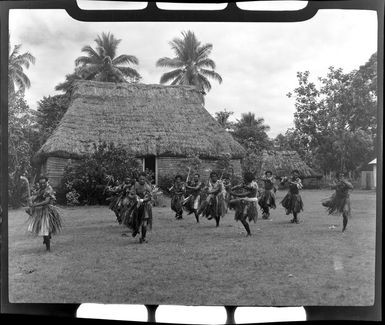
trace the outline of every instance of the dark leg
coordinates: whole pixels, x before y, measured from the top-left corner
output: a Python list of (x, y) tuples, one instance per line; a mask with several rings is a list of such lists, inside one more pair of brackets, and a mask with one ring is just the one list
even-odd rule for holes
[(197, 210), (194, 210), (194, 212), (197, 223), (199, 223), (199, 213), (198, 215)]
[(266, 205), (264, 205), (262, 209), (263, 209), (263, 213), (262, 218), (264, 219), (268, 219), (270, 214), (269, 213), (269, 207)]
[(298, 224), (299, 222), (297, 215), (297, 212), (293, 212), (294, 222)]
[(146, 231), (147, 233), (146, 225), (143, 224), (141, 228), (141, 234), (140, 243), (144, 242), (146, 241), (145, 236), (146, 238)]
[(346, 213), (343, 213), (343, 227), (342, 232), (344, 232), (348, 223), (348, 217)]
[(49, 251), (50, 251), (50, 236), (44, 236), (44, 242), (46, 246), (46, 250)]
[(219, 227), (220, 217), (221, 216), (217, 216), (215, 217), (216, 223), (216, 227)]
[(243, 225), (247, 232), (247, 236), (251, 236), (251, 233), (249, 225), (246, 220), (243, 220), (241, 221)]

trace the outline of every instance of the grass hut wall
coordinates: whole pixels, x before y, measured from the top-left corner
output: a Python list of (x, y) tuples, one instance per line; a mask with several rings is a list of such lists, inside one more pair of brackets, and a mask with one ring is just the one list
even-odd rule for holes
[(261, 176), (268, 170), (272, 171), (274, 175), (281, 177), (284, 176), (290, 176), (291, 172), (296, 169), (299, 171), (301, 179), (305, 188), (320, 188), (320, 181), (322, 177), (322, 174), (314, 170), (310, 167), (300, 158), (299, 154), (295, 151), (264, 151), (262, 155)]
[(203, 105), (203, 95), (192, 86), (174, 86), (116, 83), (88, 81), (78, 81), (74, 86), (70, 107), (53, 133), (36, 154), (37, 159), (42, 167), (42, 172), (46, 174), (53, 186), (59, 185), (68, 159), (77, 160), (92, 152), (94, 143), (101, 141), (112, 142), (116, 145), (121, 145), (132, 154), (143, 160), (143, 168), (147, 167), (155, 171), (156, 179), (163, 175), (174, 175), (187, 156), (196, 155), (202, 159), (201, 173), (204, 178), (208, 177), (209, 170), (216, 168), (218, 159), (224, 154), (230, 154), (235, 174), (241, 175), (241, 160), (245, 154), (244, 148), (229, 135), (207, 111)]

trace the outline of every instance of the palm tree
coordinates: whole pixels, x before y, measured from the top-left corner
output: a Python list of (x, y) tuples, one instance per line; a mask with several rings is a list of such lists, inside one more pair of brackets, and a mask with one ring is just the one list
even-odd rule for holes
[(256, 129), (261, 132), (265, 132), (270, 130), (269, 126), (264, 124), (264, 118), (255, 118), (255, 114), (251, 112), (247, 112), (249, 113), (245, 113), (241, 114), (241, 119), (237, 120), (239, 127), (251, 127)]
[(12, 53), (10, 50), (10, 42), (8, 42), (9, 52), (10, 53), (8, 61), (8, 86), (10, 94), (14, 94), (17, 86), (21, 92), (30, 87), (31, 83), (28, 77), (24, 72), (24, 68), (29, 69), (30, 63), (35, 64), (35, 58), (31, 53), (27, 52), (20, 54), (21, 44), (15, 45)]
[(175, 58), (162, 57), (156, 63), (156, 67), (167, 67), (175, 69), (163, 74), (160, 79), (160, 83), (163, 84), (171, 81), (172, 85), (180, 84), (185, 85), (195, 85), (201, 92), (207, 92), (211, 90), (211, 85), (207, 78), (211, 78), (221, 83), (222, 79), (218, 73), (214, 71), (216, 67), (215, 62), (209, 58), (213, 45), (208, 43), (201, 45), (193, 32), (190, 31), (186, 32), (182, 32), (182, 38), (176, 38), (169, 43), (175, 54)]
[(270, 147), (271, 143), (266, 132), (270, 130), (270, 128), (268, 125), (264, 124), (265, 122), (263, 118), (256, 118), (254, 113), (249, 112), (241, 114), (241, 119), (236, 121), (238, 122), (235, 125), (234, 136), (246, 149), (250, 149), (254, 151), (264, 149)]
[(124, 54), (116, 56), (117, 48), (122, 39), (116, 39), (113, 34), (107, 33), (103, 33), (98, 35), (95, 41), (97, 45), (96, 50), (89, 46), (85, 46), (82, 48), (82, 52), (86, 53), (86, 56), (81, 56), (75, 60), (75, 64), (79, 71), (80, 75), (83, 75), (85, 79), (91, 80), (115, 82), (125, 82), (129, 78), (136, 80), (140, 77), (139, 73), (134, 69), (126, 65), (135, 64), (136, 66), (139, 62), (136, 56)]

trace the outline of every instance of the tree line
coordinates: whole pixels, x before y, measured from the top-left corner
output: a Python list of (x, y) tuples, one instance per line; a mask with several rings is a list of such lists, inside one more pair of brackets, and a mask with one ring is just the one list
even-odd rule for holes
[[(261, 153), (263, 149), (296, 150), (308, 165), (326, 174), (331, 172), (343, 169), (357, 174), (361, 166), (375, 157), (377, 134), (377, 56), (375, 52), (366, 63), (355, 70), (345, 74), (340, 68), (330, 67), (328, 75), (318, 78), (318, 84), (311, 81), (309, 71), (297, 73), (298, 87), (286, 95), (295, 100), (294, 126), (271, 140), (267, 134), (270, 128), (262, 117), (258, 117), (252, 112), (242, 114), (240, 119), (231, 123), (230, 118), (234, 113), (225, 109), (215, 113), (216, 120), (224, 128), (246, 149), (247, 154), (243, 168), (255, 170), (260, 161)], [(18, 178), (24, 174), (31, 175), (37, 173), (33, 169), (33, 156), (55, 129), (68, 108), (74, 82), (79, 79), (103, 81), (136, 83), (141, 80), (140, 74), (133, 66), (138, 65), (139, 61), (134, 55), (118, 54), (117, 50), (121, 40), (110, 33), (103, 33), (95, 39), (96, 47), (84, 46), (81, 50), (84, 54), (76, 59), (74, 71), (66, 75), (64, 81), (54, 88), (63, 94), (45, 97), (39, 101), (37, 111), (30, 109), (24, 98), (24, 90), (32, 85), (24, 71), (36, 62), (34, 57), (30, 52), (21, 53), (21, 45), (15, 45), (12, 51), (9, 42), (9, 65), (8, 76), (9, 118), (8, 122), (9, 146), (9, 191), (10, 203), (15, 206), (19, 204), (23, 190)], [(161, 76), (160, 83), (193, 85), (203, 93), (211, 90), (210, 78), (222, 83), (222, 77), (215, 71), (216, 67), (215, 62), (209, 58), (213, 45), (200, 43), (192, 31), (182, 32), (182, 37), (173, 39), (169, 44), (174, 53), (173, 58), (165, 57), (161, 58), (156, 62), (156, 66), (173, 68)]]

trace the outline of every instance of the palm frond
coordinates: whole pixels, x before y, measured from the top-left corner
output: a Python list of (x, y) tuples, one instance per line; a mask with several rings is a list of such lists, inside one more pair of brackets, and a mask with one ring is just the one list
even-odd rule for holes
[(197, 78), (199, 82), (199, 85), (205, 92), (209, 92), (211, 89), (211, 84), (205, 76), (201, 74), (199, 74), (198, 73)]
[(84, 65), (90, 64), (94, 62), (94, 61), (91, 57), (85, 56), (80, 56), (82, 57), (78, 57), (75, 61), (75, 66)]
[(19, 88), (23, 90), (30, 87), (30, 81), (29, 79), (23, 72), (17, 71), (14, 76), (14, 81), (18, 87)]
[(112, 64), (116, 66), (116, 65), (127, 64), (133, 64), (137, 65), (139, 64), (139, 60), (135, 56), (131, 55), (122, 54), (124, 55), (120, 55), (112, 60)]
[(82, 48), (81, 51), (85, 53), (91, 58), (92, 58), (96, 61), (101, 61), (102, 59), (101, 57), (91, 46), (87, 45)]
[(118, 46), (121, 41), (121, 39), (116, 39), (114, 35), (110, 32), (106, 33), (102, 32), (102, 34), (97, 36), (96, 40), (95, 41), (100, 49), (101, 47), (104, 51), (104, 56), (109, 56), (112, 60), (116, 55), (116, 51)]
[(178, 69), (165, 73), (161, 76), (160, 83), (163, 84), (169, 82), (169, 81), (174, 79), (180, 75), (183, 74), (183, 70), (179, 69)]
[(213, 46), (213, 45), (209, 43), (201, 46), (197, 49), (197, 61), (202, 60), (208, 57), (211, 53)]
[(171, 85), (176, 85), (180, 84), (181, 79), (183, 75), (181, 74), (179, 75), (172, 81)]
[(115, 68), (119, 69), (122, 74), (127, 77), (136, 78), (134, 77), (139, 78), (141, 77), (137, 70), (134, 69), (129, 67), (122, 67), (118, 66)]
[(183, 67), (184, 64), (183, 63), (179, 58), (174, 58), (162, 57), (164, 58), (160, 58), (156, 63), (156, 66), (159, 67), (165, 67), (178, 68)]
[(15, 45), (12, 52), (9, 57), (13, 59), (14, 58), (17, 56), (22, 45), (20, 44), (16, 45)]
[(214, 61), (212, 59), (207, 58), (197, 61), (196, 65), (199, 67), (204, 68), (212, 68), (210, 69), (214, 70), (216, 69), (216, 65)]
[(205, 76), (209, 77), (217, 81), (221, 84), (222, 82), (222, 78), (217, 72), (210, 70), (204, 69), (200, 69), (200, 73)]

